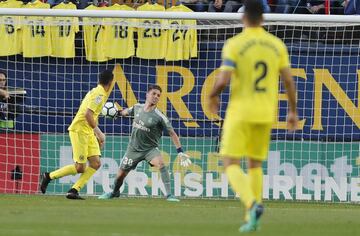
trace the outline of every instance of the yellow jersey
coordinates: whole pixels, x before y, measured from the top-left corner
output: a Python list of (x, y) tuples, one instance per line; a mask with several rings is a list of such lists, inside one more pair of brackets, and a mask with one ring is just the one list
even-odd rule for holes
[(243, 32), (228, 40), (223, 47), (222, 56), (222, 63), (221, 70), (228, 70), (232, 71), (232, 77), (230, 87), (230, 96), (225, 118), (234, 121), (242, 121), (260, 123), (269, 123), (274, 122), (276, 117), (278, 104), (278, 87), (280, 70), (284, 68), (290, 67), (287, 49), (284, 43), (279, 39), (266, 31), (261, 27), (255, 28), (245, 28)]
[[(24, 19), (26, 23), (23, 26), (22, 42), (23, 48), (23, 57), (37, 57), (50, 56), (52, 48), (51, 47), (51, 40), (50, 25), (46, 23), (49, 22), (51, 18), (47, 17), (27, 16)], [(46, 3), (42, 3), (41, 1), (37, 0), (35, 2), (29, 3), (24, 6), (26, 8), (50, 9), (50, 5)]]
[[(138, 31), (138, 42), (136, 54), (137, 57), (147, 59), (161, 59), (165, 58), (166, 53), (167, 41), (166, 43), (167, 37), (167, 31), (160, 27), (165, 24), (167, 20), (157, 19), (141, 19), (137, 21), (143, 26), (138, 28), (137, 33)], [(147, 3), (137, 8), (137, 11), (165, 11), (164, 6), (157, 4), (151, 4)]]
[[(101, 62), (107, 61), (108, 59), (105, 54), (105, 28), (103, 24), (104, 20), (101, 18), (91, 18), (83, 17), (83, 23), (85, 48), (86, 58), (88, 61)], [(91, 5), (84, 9), (89, 10), (102, 10), (106, 7), (98, 7)]]
[[(171, 28), (168, 30), (167, 37), (167, 50), (165, 58), (168, 61), (187, 60), (193, 57), (197, 57), (197, 32), (195, 27), (196, 25), (196, 20), (189, 20), (173, 19), (168, 21)], [(177, 5), (179, 6), (174, 6), (166, 10), (170, 12), (192, 12), (191, 9), (183, 5)]]
[(78, 111), (76, 115), (68, 129), (68, 131), (81, 132), (87, 134), (92, 134), (93, 130), (88, 123), (85, 118), (85, 113), (88, 108), (94, 112), (94, 117), (93, 117), (97, 124), (98, 118), (101, 111), (108, 98), (108, 96), (103, 86), (102, 85), (98, 85), (98, 86), (89, 91), (86, 95), (82, 101)]
[[(127, 58), (135, 54), (134, 37), (134, 27), (130, 24), (137, 20), (131, 19), (110, 18), (105, 20), (108, 24), (105, 24), (105, 56), (111, 58)], [(106, 10), (134, 11), (134, 9), (126, 5), (113, 4), (115, 5), (106, 8)]]
[[(22, 44), (20, 18), (19, 16), (1, 16), (0, 19), (1, 24), (0, 25), (0, 56), (6, 56), (20, 54), (22, 51)], [(8, 0), (0, 3), (0, 8), (20, 8), (24, 5), (22, 1), (12, 0)]]
[[(67, 58), (71, 58), (75, 57), (75, 35), (79, 30), (79, 22), (77, 17), (54, 17), (54, 23), (51, 27), (52, 52), (53, 57)], [(73, 3), (61, 3), (52, 8), (54, 9), (77, 9)]]

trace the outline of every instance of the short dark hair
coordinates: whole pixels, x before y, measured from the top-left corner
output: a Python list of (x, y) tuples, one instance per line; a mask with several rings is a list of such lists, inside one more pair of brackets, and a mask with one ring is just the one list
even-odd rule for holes
[(244, 2), (244, 6), (245, 8), (244, 13), (247, 17), (248, 20), (253, 24), (258, 24), (262, 21), (263, 7), (264, 7), (262, 1), (258, 0), (245, 0)]
[(111, 83), (113, 79), (114, 76), (111, 70), (104, 70), (104, 71), (100, 73), (99, 78), (99, 84), (103, 85), (107, 85)]
[(7, 74), (4, 70), (0, 70), (0, 74), (4, 74), (7, 79)]
[(151, 91), (151, 90), (155, 89), (160, 91), (161, 94), (162, 92), (162, 90), (160, 86), (156, 85), (149, 85), (148, 88), (147, 92)]

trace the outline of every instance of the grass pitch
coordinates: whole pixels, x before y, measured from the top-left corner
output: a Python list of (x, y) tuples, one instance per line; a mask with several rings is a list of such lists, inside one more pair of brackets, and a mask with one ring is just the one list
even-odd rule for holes
[[(183, 200), (179, 203), (167, 202), (163, 199), (141, 198), (123, 198), (111, 200), (100, 200), (90, 197), (83, 201), (76, 201), (68, 200), (61, 196), (48, 196), (0, 195), (0, 236), (43, 236), (126, 236), (208, 236), (241, 235), (238, 230), (243, 218), (243, 210), (237, 200)], [(273, 236), (348, 236), (360, 235), (360, 205), (281, 202), (265, 202), (265, 213), (262, 219), (260, 231), (249, 234), (258, 236), (262, 235)]]

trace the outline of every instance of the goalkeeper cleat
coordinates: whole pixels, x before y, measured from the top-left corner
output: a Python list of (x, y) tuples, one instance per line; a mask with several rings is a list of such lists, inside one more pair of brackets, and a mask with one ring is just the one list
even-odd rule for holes
[(76, 200), (85, 200), (85, 199), (81, 197), (76, 189), (73, 188), (71, 189), (67, 192), (66, 197), (67, 199)]
[(166, 199), (167, 201), (172, 202), (179, 202), (181, 201), (174, 196), (170, 194), (166, 197)]
[(248, 216), (248, 220), (247, 223), (246, 223), (239, 228), (239, 230), (241, 233), (245, 233), (249, 232), (256, 231), (259, 225), (259, 220), (262, 215), (264, 211), (264, 207), (254, 202), (252, 206), (247, 212)]
[(115, 192), (111, 192), (105, 193), (99, 196), (98, 199), (106, 200), (107, 199), (117, 198), (120, 197), (120, 193), (118, 190), (117, 192), (113, 193)]
[(48, 172), (46, 172), (42, 174), (41, 177), (41, 182), (40, 189), (43, 194), (47, 193), (46, 192), (47, 187), (51, 180), (50, 176)]

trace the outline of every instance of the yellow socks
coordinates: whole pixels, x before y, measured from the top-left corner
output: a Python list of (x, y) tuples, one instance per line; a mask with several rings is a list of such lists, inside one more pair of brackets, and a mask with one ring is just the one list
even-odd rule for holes
[(77, 171), (74, 164), (70, 165), (68, 165), (61, 168), (50, 173), (50, 178), (53, 179), (57, 179), (66, 176), (70, 175), (74, 175), (77, 174)]
[(232, 189), (239, 195), (241, 200), (244, 204), (247, 209), (250, 208), (255, 199), (250, 183), (250, 179), (249, 178), (243, 171), (240, 167), (239, 165), (234, 164), (229, 166), (228, 166), (225, 171)]
[(80, 191), (80, 190), (88, 181), (94, 174), (96, 171), (97, 170), (93, 168), (89, 166), (88, 166), (85, 171), (85, 172), (81, 174), (80, 178), (78, 180), (72, 187), (78, 191)]
[(248, 171), (248, 175), (249, 177), (252, 190), (257, 203), (261, 203), (262, 201), (262, 197), (263, 179), (263, 174), (262, 167), (257, 167), (259, 168), (250, 168)]

